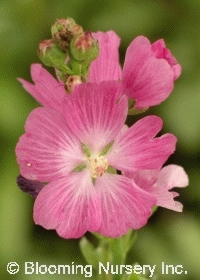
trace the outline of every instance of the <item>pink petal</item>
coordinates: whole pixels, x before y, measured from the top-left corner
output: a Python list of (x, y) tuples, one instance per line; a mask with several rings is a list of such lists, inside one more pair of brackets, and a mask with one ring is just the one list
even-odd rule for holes
[(180, 76), (182, 69), (180, 65), (172, 54), (170, 50), (166, 48), (165, 43), (163, 39), (159, 39), (161, 40), (158, 40), (154, 43), (152, 45), (152, 49), (157, 59), (158, 58), (164, 58), (169, 64), (174, 72), (174, 80), (175, 80)]
[(33, 80), (35, 84), (32, 84), (20, 78), (18, 79), (22, 84), (25, 89), (38, 101), (41, 105), (58, 110), (59, 112), (61, 109), (61, 105), (63, 101), (63, 99), (66, 95), (63, 85), (57, 81), (54, 77), (39, 64), (32, 64), (31, 67), (31, 75)]
[(157, 199), (157, 205), (160, 206), (176, 211), (181, 212), (183, 207), (181, 203), (174, 201), (174, 197), (178, 196), (178, 193), (174, 192), (169, 192), (169, 190), (175, 187), (186, 187), (189, 183), (188, 177), (186, 173), (182, 167), (181, 166), (173, 165), (169, 165), (165, 167), (160, 171), (160, 172), (158, 180), (154, 187), (152, 188), (151, 192)]
[(169, 64), (165, 59), (157, 59), (153, 51), (152, 52), (151, 44), (148, 39), (142, 36), (138, 36), (137, 38), (132, 41), (127, 50), (124, 65), (122, 78), (124, 87), (124, 93), (136, 101), (135, 108), (144, 108), (155, 105), (159, 104), (163, 101), (169, 96), (172, 91), (173, 87), (174, 73)]
[(158, 181), (157, 183), (161, 185), (164, 184), (168, 190), (172, 189), (174, 187), (185, 187), (188, 185), (189, 181), (187, 174), (181, 166), (171, 164), (162, 168), (160, 172)]
[(107, 158), (110, 165), (119, 170), (124, 172), (128, 172), (141, 169), (159, 169), (165, 162), (168, 158), (175, 150), (176, 138), (173, 134), (165, 134), (160, 137), (154, 138), (161, 129), (162, 125), (162, 121), (159, 117), (153, 116), (148, 116), (141, 119), (132, 126), (118, 137), (109, 151), (107, 155)]
[(89, 175), (85, 170), (81, 172), (76, 172), (72, 173), (66, 177), (61, 178), (48, 184), (39, 194), (36, 199), (34, 207), (34, 219), (35, 223), (40, 225), (47, 229), (55, 229), (60, 236), (64, 238), (78, 238), (85, 234), (88, 231), (97, 231), (101, 223), (101, 215), (99, 201), (96, 195), (95, 189)]
[(62, 114), (49, 108), (37, 108), (30, 114), (27, 120), (25, 128), (26, 132), (20, 139), (16, 148), (17, 160), (20, 166), (21, 174), (28, 179), (37, 180), (44, 182), (48, 182), (61, 176), (64, 176), (79, 164), (84, 161), (84, 155), (82, 151), (81, 145), (77, 139), (72, 134), (66, 123)]
[(168, 190), (164, 188), (158, 188), (154, 187), (154, 188), (151, 192), (152, 196), (153, 194), (157, 200), (156, 205), (159, 206), (169, 209), (179, 212), (182, 212), (183, 206), (180, 202), (174, 200), (174, 196), (173, 192), (166, 191)]
[(133, 179), (137, 186), (138, 186), (144, 190), (149, 191), (150, 191), (153, 185), (157, 182), (160, 170), (135, 170), (137, 171), (124, 172), (124, 175), (129, 178), (132, 179)]
[(97, 232), (103, 235), (113, 237), (118, 237), (126, 233), (129, 228), (137, 229), (143, 226), (147, 223), (147, 220), (151, 214), (151, 207), (155, 204), (156, 200), (153, 196), (139, 188), (134, 183), (134, 182), (124, 176), (110, 174), (106, 173), (101, 177), (96, 180), (95, 184), (95, 188), (97, 192), (100, 199), (102, 212), (102, 223)]
[(102, 32), (92, 33), (92, 36), (99, 41), (100, 47), (100, 52), (98, 58), (94, 60), (91, 64), (90, 69), (88, 80), (91, 82), (100, 82), (110, 80), (119, 80), (121, 77), (121, 68), (119, 62), (119, 52), (118, 50), (120, 42), (120, 38), (112, 31), (107, 31), (109, 32)]
[(64, 114), (69, 126), (78, 139), (88, 147), (93, 153), (97, 153), (101, 152), (103, 148), (113, 141), (123, 126), (127, 115), (127, 98), (124, 96), (120, 99), (122, 86), (120, 82), (112, 81), (114, 82), (103, 82), (99, 84), (91, 83), (77, 85), (72, 95), (66, 101), (64, 105)]

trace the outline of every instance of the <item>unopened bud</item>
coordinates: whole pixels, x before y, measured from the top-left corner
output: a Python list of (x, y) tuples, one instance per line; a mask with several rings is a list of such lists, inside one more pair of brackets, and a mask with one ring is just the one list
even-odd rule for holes
[(71, 41), (70, 48), (70, 53), (73, 57), (74, 59), (83, 62), (81, 61), (86, 61), (88, 64), (98, 57), (99, 51), (99, 45), (98, 41), (93, 38), (91, 32), (88, 32), (88, 31), (76, 37)]
[(75, 75), (73, 76), (69, 76), (65, 84), (65, 86), (66, 90), (70, 93), (73, 92), (75, 85), (83, 83), (82, 82), (82, 80), (80, 76)]
[(66, 55), (59, 47), (54, 41), (55, 40), (51, 39), (49, 40), (45, 40), (40, 43), (38, 53), (39, 57), (44, 64), (48, 66), (51, 66), (65, 73), (70, 74), (71, 74), (71, 71), (68, 66), (67, 68), (66, 61)]
[(62, 32), (64, 32), (68, 30), (71, 30), (72, 29), (74, 25), (76, 25), (75, 21), (71, 18), (66, 18), (68, 19), (60, 19), (55, 22), (52, 26), (51, 29), (52, 37), (59, 40), (60, 38), (61, 40), (60, 34), (61, 36)]
[(70, 43), (73, 38), (83, 33), (83, 30), (81, 26), (77, 24), (76, 23), (72, 18), (66, 18), (68, 19), (63, 19), (57, 20), (54, 24), (51, 29), (52, 37), (56, 40), (57, 40), (59, 45), (62, 50), (67, 51)]

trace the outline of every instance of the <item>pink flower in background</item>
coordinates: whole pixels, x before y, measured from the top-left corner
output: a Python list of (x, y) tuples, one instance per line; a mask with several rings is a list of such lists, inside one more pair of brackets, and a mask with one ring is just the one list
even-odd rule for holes
[[(87, 231), (95, 231), (105, 236), (118, 237), (127, 232), (129, 228), (137, 229), (145, 225), (151, 213), (151, 207), (156, 204), (155, 195), (137, 185), (133, 180), (121, 174), (128, 172), (147, 169), (160, 169), (167, 159), (175, 150), (176, 137), (171, 134), (166, 134), (160, 137), (155, 137), (162, 127), (162, 122), (160, 118), (155, 116), (149, 116), (141, 119), (129, 128), (124, 129), (124, 123), (127, 116), (128, 104), (126, 95), (121, 97), (122, 84), (116, 81), (93, 84), (88, 83), (77, 86), (68, 99), (63, 99), (63, 103), (60, 107), (51, 100), (54, 95), (49, 86), (49, 98), (46, 92), (46, 88), (55, 81), (50, 78), (35, 86), (23, 81), (24, 85), (35, 97), (39, 98), (42, 84), (46, 85), (44, 97), (41, 101), (44, 105), (49, 104), (51, 106), (33, 110), (27, 120), (25, 127), (26, 132), (20, 139), (16, 148), (17, 159), (22, 176), (28, 179), (47, 183), (37, 195), (34, 206), (34, 217), (35, 223), (41, 225), (47, 229), (55, 229), (59, 235), (65, 238), (77, 238), (81, 236)], [(34, 78), (37, 83), (39, 78), (37, 73)]]
[(175, 187), (186, 187), (189, 182), (187, 174), (181, 166), (171, 164), (162, 168), (161, 170), (142, 170), (133, 172), (129, 172), (125, 173), (126, 176), (134, 180), (134, 181), (139, 187), (153, 195), (156, 199), (156, 205), (170, 209), (175, 211), (182, 212), (183, 205), (179, 202), (173, 199), (179, 195), (177, 192), (171, 191), (170, 190)]
[(152, 44), (149, 41), (145, 36), (138, 36), (132, 41), (127, 50), (124, 63), (123, 69), (122, 71), (119, 62), (119, 56), (118, 49), (120, 41), (119, 37), (112, 31), (104, 33), (102, 32), (92, 33), (93, 37), (99, 41), (100, 45), (100, 53), (97, 59), (93, 61), (90, 68), (89, 77), (89, 82), (99, 82), (107, 80), (121, 80), (123, 84), (123, 93), (127, 95), (130, 98), (135, 100), (135, 109), (141, 109), (159, 104), (163, 101), (171, 94), (174, 86), (174, 82), (179, 76), (181, 72), (181, 67), (171, 53), (166, 47), (163, 39), (161, 39)]

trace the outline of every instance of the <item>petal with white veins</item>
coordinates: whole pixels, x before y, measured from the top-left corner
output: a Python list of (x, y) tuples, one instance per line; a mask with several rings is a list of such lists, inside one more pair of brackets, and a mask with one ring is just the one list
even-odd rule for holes
[(103, 235), (113, 237), (118, 237), (126, 233), (130, 228), (137, 229), (143, 226), (147, 223), (147, 220), (151, 214), (151, 207), (155, 205), (156, 199), (152, 195), (145, 191), (139, 188), (133, 181), (128, 178), (124, 176), (119, 175), (115, 175), (106, 173), (101, 177), (96, 180), (95, 184), (95, 188), (98, 194), (100, 200), (102, 212), (102, 223), (97, 232)]
[(111, 81), (118, 80), (121, 78), (121, 73), (122, 71), (119, 62), (119, 50), (118, 50), (120, 42), (120, 38), (112, 31), (107, 31), (109, 32), (102, 32), (92, 33), (92, 36), (99, 41), (100, 51), (98, 56), (91, 64), (88, 79), (91, 82), (99, 82), (111, 80)]
[(126, 95), (121, 97), (122, 89), (121, 83), (115, 81), (113, 82), (103, 82), (99, 84), (92, 83), (88, 83), (77, 85), (73, 93), (69, 99), (65, 100), (64, 109), (63, 113), (69, 126), (77, 138), (90, 149), (93, 154), (98, 154), (109, 144), (115, 139), (123, 126), (127, 116), (128, 104)]
[(64, 238), (78, 238), (85, 234), (88, 231), (97, 231), (101, 223), (101, 214), (99, 200), (96, 194), (95, 190), (88, 172), (87, 170), (80, 172), (75, 172), (71, 173), (66, 177), (64, 177), (50, 183), (44, 187), (37, 197), (34, 206), (34, 219), (35, 223), (40, 225), (47, 229), (55, 229), (60, 236)]
[(85, 158), (80, 142), (73, 135), (66, 123), (63, 115), (57, 111), (47, 108), (37, 108), (30, 113), (25, 126), (26, 133), (20, 137), (19, 141), (16, 147), (17, 160), (20, 166), (21, 174), (28, 179), (41, 181), (44, 182), (50, 182), (50, 181), (66, 175), (78, 165), (84, 162)]
[(123, 133), (122, 133), (116, 138), (114, 143), (107, 155), (107, 159), (109, 164), (116, 169), (125, 172), (131, 172), (135, 170), (148, 169), (158, 169), (162, 167), (162, 166), (168, 158), (175, 150), (176, 138), (174, 135), (168, 133), (163, 135), (159, 137), (154, 138), (159, 131), (161, 130), (162, 126), (162, 121), (159, 117), (155, 116), (148, 116), (143, 118), (138, 121)]

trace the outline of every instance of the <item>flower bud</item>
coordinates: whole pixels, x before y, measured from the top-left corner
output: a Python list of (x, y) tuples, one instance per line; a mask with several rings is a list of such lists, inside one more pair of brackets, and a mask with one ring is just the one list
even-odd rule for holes
[(57, 20), (54, 24), (51, 29), (52, 37), (56, 40), (57, 40), (59, 45), (61, 49), (67, 51), (70, 43), (73, 38), (83, 33), (83, 30), (81, 26), (77, 24), (76, 23), (72, 18), (66, 18), (68, 19), (63, 19)]
[(88, 63), (88, 64), (92, 62), (95, 58), (96, 59), (99, 53), (99, 45), (98, 41), (93, 38), (91, 32), (88, 31), (76, 37), (71, 41), (70, 46), (70, 53), (74, 59), (82, 62), (84, 61)]
[(82, 82), (82, 80), (80, 76), (75, 75), (73, 76), (69, 76), (66, 82), (65, 81), (65, 86), (66, 90), (70, 93), (73, 92), (75, 85), (83, 83)]
[(70, 74), (71, 74), (71, 71), (68, 66), (67, 68), (66, 61), (66, 55), (59, 47), (54, 41), (55, 40), (51, 39), (49, 40), (45, 40), (40, 43), (38, 53), (39, 57), (44, 64), (48, 66), (51, 66), (65, 73)]

